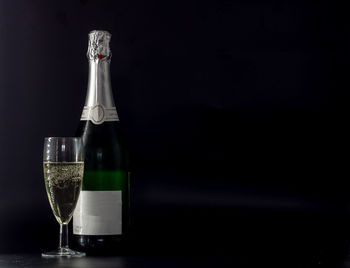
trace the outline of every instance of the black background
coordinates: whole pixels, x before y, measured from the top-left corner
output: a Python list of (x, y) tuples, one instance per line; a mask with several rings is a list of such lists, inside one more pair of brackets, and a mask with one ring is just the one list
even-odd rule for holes
[(348, 119), (349, 25), (347, 9), (338, 1), (242, 1), (225, 0), (209, 1), (88, 1), (0, 0), (0, 253), (36, 252), (57, 246), (58, 226), (50, 210), (44, 187), (42, 171), (42, 149), (44, 136), (74, 136), (85, 99), (88, 65), (86, 57), (88, 31), (95, 29), (109, 30), (112, 34), (112, 83), (119, 116), (128, 138), (132, 157), (132, 231), (130, 255), (198, 255), (231, 256), (235, 263), (279, 263), (281, 267), (336, 266), (346, 255), (350, 225), (348, 214), (349, 186), (347, 132)]

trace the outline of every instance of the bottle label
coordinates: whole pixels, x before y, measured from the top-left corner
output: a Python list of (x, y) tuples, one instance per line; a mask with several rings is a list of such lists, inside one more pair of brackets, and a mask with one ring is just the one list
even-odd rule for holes
[(101, 124), (106, 121), (119, 121), (119, 118), (116, 109), (116, 107), (106, 108), (101, 104), (97, 104), (97, 105), (90, 107), (92, 106), (84, 106), (80, 121), (84, 121), (89, 120), (98, 125)]
[(81, 191), (73, 216), (73, 233), (77, 235), (118, 235), (122, 234), (122, 191)]

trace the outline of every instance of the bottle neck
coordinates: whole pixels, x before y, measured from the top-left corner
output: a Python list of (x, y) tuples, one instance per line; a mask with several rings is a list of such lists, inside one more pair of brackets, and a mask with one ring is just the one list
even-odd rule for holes
[(97, 105), (101, 105), (105, 108), (114, 108), (115, 106), (111, 84), (110, 71), (110, 63), (106, 61), (99, 61), (89, 60), (89, 73), (87, 94), (85, 104), (86, 107), (93, 107)]

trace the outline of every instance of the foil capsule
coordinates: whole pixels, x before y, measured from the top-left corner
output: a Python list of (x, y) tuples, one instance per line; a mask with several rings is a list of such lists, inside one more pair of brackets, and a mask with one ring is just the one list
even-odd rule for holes
[(89, 33), (88, 49), (87, 52), (87, 56), (89, 60), (98, 61), (110, 61), (112, 55), (109, 44), (111, 39), (111, 35), (109, 32), (100, 30), (94, 30)]

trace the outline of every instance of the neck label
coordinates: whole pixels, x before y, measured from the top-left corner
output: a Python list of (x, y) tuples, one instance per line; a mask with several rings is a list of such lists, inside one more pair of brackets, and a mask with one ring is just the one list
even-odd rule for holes
[(97, 125), (101, 124), (106, 121), (119, 121), (119, 118), (116, 109), (116, 107), (106, 108), (101, 104), (97, 104), (93, 106), (84, 106), (81, 117), (80, 121), (85, 121), (89, 120), (93, 123)]

